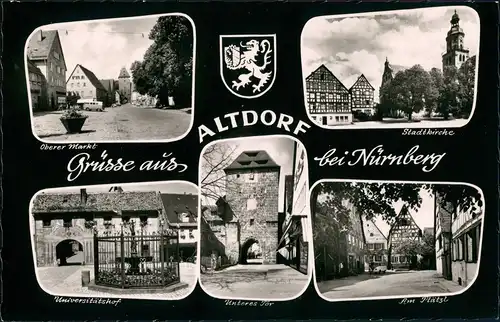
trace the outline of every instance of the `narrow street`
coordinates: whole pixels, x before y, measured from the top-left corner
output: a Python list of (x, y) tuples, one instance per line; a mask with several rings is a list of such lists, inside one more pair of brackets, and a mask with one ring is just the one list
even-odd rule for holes
[(433, 293), (442, 295), (447, 293), (451, 294), (461, 290), (464, 288), (453, 282), (446, 280), (438, 275), (435, 271), (402, 271), (377, 275), (370, 275), (367, 273), (356, 276), (321, 282), (317, 284), (319, 290), (322, 295), (329, 299), (346, 299), (383, 296), (403, 296), (420, 295), (425, 296)]
[(285, 265), (236, 265), (217, 272), (212, 272), (200, 275), (200, 283), (205, 291), (212, 297), (241, 299), (256, 300), (290, 299), (299, 295), (309, 282), (309, 277)]
[(45, 141), (64, 142), (93, 142), (115, 140), (159, 140), (174, 139), (181, 136), (189, 130), (189, 126), (193, 115), (184, 110), (165, 110), (153, 108), (139, 107), (130, 104), (126, 104), (121, 106), (106, 108), (103, 112), (91, 111), (82, 111), (83, 114), (88, 116), (82, 129), (82, 133), (74, 134), (66, 134), (66, 131), (59, 119), (64, 111), (43, 112), (35, 113), (33, 119), (34, 133), (41, 139)]

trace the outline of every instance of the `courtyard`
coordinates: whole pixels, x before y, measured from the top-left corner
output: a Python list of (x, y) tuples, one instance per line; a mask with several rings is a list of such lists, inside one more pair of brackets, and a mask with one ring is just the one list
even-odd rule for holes
[(331, 300), (337, 299), (341, 300), (350, 299), (357, 299), (366, 297), (405, 296), (428, 296), (429, 294), (442, 295), (449, 295), (463, 290), (463, 287), (451, 281), (446, 280), (434, 270), (428, 270), (424, 271), (404, 271), (388, 272), (384, 274), (371, 275), (367, 273), (333, 280), (318, 282), (317, 287), (322, 296)]
[(161, 140), (174, 139), (180, 137), (188, 131), (193, 116), (190, 109), (178, 110), (166, 109), (166, 110), (149, 107), (140, 107), (129, 104), (125, 104), (117, 107), (105, 108), (103, 112), (93, 111), (82, 111), (83, 114), (88, 116), (82, 129), (81, 133), (73, 134), (67, 134), (65, 129), (59, 119), (65, 111), (40, 112), (33, 114), (33, 128), (34, 134), (44, 141), (61, 142), (92, 142), (116, 140)]
[(112, 293), (90, 290), (86, 287), (82, 287), (82, 271), (86, 270), (90, 271), (91, 282), (94, 279), (94, 267), (90, 265), (83, 266), (79, 265), (52, 267), (41, 267), (37, 268), (37, 275), (39, 284), (47, 291), (56, 296), (96, 297), (110, 297), (151, 299), (174, 300), (184, 298), (193, 290), (196, 283), (196, 266), (192, 263), (180, 263), (180, 282), (186, 284), (185, 287), (169, 292), (164, 292), (156, 291), (152, 293), (139, 292), (136, 294), (129, 292), (118, 297), (116, 293)]
[(230, 267), (220, 271), (215, 271), (200, 275), (200, 283), (205, 292), (212, 297), (221, 298), (249, 300), (287, 300), (299, 296), (309, 283), (309, 277), (285, 265), (276, 264), (270, 265), (261, 264), (263, 265), (238, 265)]

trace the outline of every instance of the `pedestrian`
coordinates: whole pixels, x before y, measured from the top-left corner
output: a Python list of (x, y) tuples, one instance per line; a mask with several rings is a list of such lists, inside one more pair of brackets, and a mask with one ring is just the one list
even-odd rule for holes
[(369, 271), (370, 275), (372, 274), (375, 268), (375, 264), (372, 260), (369, 265)]

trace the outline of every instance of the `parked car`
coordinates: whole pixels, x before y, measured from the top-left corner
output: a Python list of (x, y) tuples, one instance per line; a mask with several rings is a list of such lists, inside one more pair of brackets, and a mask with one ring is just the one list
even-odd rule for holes
[(100, 111), (100, 112), (104, 111), (103, 102), (97, 101), (90, 99), (80, 99), (77, 101), (77, 105), (82, 109), (89, 111)]
[(387, 266), (385, 265), (379, 265), (381, 266), (377, 266), (373, 269), (373, 273), (376, 274), (385, 274), (387, 270)]

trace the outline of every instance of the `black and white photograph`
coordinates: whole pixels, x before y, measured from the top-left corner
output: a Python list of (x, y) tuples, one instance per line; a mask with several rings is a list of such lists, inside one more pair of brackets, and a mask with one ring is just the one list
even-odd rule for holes
[(181, 139), (189, 132), (193, 123), (195, 47), (195, 27), (191, 18), (184, 14), (173, 13), (169, 14), (51, 24), (37, 28), (27, 40), (25, 50), (25, 64), (33, 133), (40, 140), (46, 143), (86, 143), (152, 141), (166, 142)]
[(315, 287), (322, 298), (329, 301), (377, 299), (400, 299), (400, 304), (410, 304), (413, 297), (429, 297), (450, 296), (463, 293), (473, 284), (477, 276), (480, 260), (484, 214), (484, 195), (478, 187), (463, 183), (431, 183), (376, 181), (330, 181), (324, 180), (314, 185), (311, 191), (311, 205), (315, 262)]
[(311, 121), (323, 128), (438, 128), (463, 127), (473, 117), (476, 101), (480, 25), (478, 13), (473, 8), (462, 6), (442, 7), (314, 17), (305, 24), (301, 37), (302, 72), (304, 79), (304, 95), (306, 111)]
[(33, 253), (37, 280), (41, 288), (49, 294), (56, 296), (135, 298), (159, 300), (179, 300), (185, 298), (194, 290), (197, 280), (198, 207), (199, 191), (195, 184), (183, 181), (169, 181), (133, 184), (43, 189), (32, 198), (30, 218)]
[(307, 158), (305, 147), (299, 142), (288, 136), (276, 135), (222, 140), (209, 144), (202, 152), (200, 160), (200, 206), (201, 210), (200, 225), (200, 283), (203, 290), (212, 297), (223, 299), (281, 301), (293, 299), (301, 295), (309, 285), (312, 274), (309, 254), (312, 250), (309, 198), (309, 186)]

